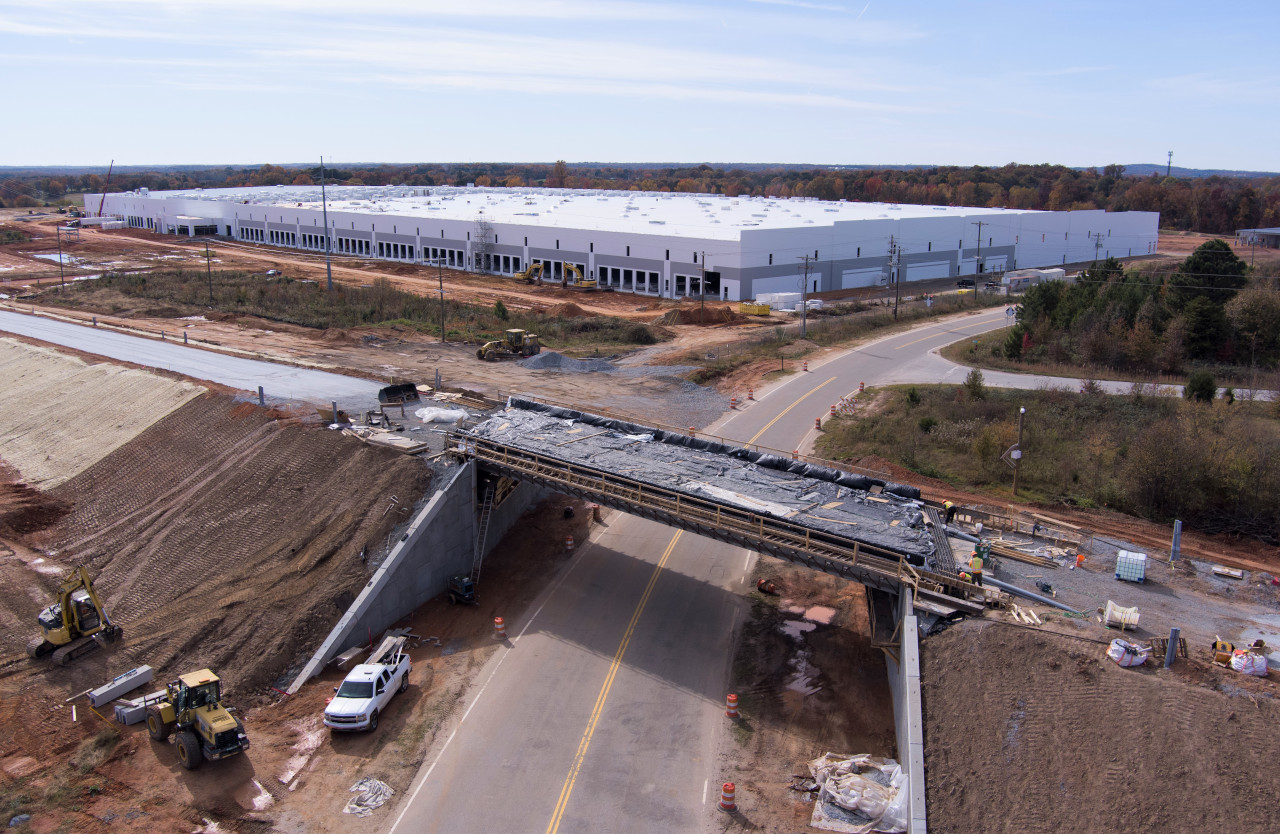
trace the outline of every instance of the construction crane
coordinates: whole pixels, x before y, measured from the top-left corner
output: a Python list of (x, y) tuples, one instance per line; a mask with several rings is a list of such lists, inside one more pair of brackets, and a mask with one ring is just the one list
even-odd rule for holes
[(105, 202), (105, 198), (109, 184), (114, 164), (114, 160), (111, 160), (106, 180), (103, 187), (103, 191), (97, 215), (98, 217), (102, 216), (103, 209)]

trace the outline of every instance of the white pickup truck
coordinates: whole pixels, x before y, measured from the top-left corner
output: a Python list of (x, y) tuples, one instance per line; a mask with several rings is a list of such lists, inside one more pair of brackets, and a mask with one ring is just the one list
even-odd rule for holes
[(380, 712), (384, 711), (393, 696), (408, 687), (411, 660), (404, 650), (405, 637), (386, 637), (371, 654), (367, 662), (353, 668), (336, 691), (324, 710), (324, 725), (335, 731), (374, 730), (377, 726)]

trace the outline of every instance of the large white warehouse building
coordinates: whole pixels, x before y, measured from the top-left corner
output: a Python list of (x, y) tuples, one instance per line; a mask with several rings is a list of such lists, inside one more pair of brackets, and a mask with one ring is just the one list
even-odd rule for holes
[[(541, 262), (547, 279), (560, 280), (566, 263), (575, 264), (584, 275), (616, 290), (663, 297), (705, 296), (737, 301), (772, 292), (827, 291), (879, 285), (889, 277), (891, 246), (896, 247), (900, 282), (972, 275), (1155, 253), (1159, 213), (1087, 211), (1055, 212), (666, 193), (515, 188), (335, 186), (327, 189), (328, 242), (335, 253), (418, 263), (440, 261), (449, 267), (509, 275)], [(324, 252), (326, 230), (319, 186), (279, 186), (271, 187), (107, 194), (102, 214), (124, 218), (130, 226), (179, 235), (219, 235), (263, 244)], [(86, 211), (96, 212), (102, 195), (85, 195)]]

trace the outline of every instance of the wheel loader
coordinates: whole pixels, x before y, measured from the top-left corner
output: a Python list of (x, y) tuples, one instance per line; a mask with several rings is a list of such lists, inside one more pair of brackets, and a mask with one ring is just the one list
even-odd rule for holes
[(505, 339), (487, 342), (476, 351), (476, 358), (487, 361), (496, 361), (502, 358), (509, 358), (528, 357), (540, 353), (540, 346), (537, 335), (528, 333), (521, 329), (510, 329), (505, 332)]
[(243, 723), (221, 704), (221, 681), (209, 668), (180, 676), (166, 687), (165, 700), (147, 707), (146, 722), (151, 739), (165, 742), (175, 731), (179, 760), (186, 770), (195, 770), (205, 759), (217, 760), (243, 752), (250, 747)]
[(123, 634), (121, 628), (111, 622), (95, 590), (86, 568), (81, 565), (62, 579), (57, 601), (43, 610), (37, 618), (43, 634), (28, 644), (27, 650), (29, 657), (38, 658), (50, 655), (55, 663), (62, 665), (97, 648), (100, 641), (108, 644), (117, 642)]

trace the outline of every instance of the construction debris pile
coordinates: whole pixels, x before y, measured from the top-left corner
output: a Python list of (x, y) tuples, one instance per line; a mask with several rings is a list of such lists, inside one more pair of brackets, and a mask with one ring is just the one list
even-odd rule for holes
[(819, 792), (810, 825), (820, 829), (855, 834), (906, 832), (908, 820), (908, 805), (907, 776), (896, 761), (868, 755), (843, 755), (828, 753), (809, 762), (809, 768)]
[(902, 554), (914, 564), (923, 565), (936, 545), (923, 523), (917, 489), (729, 445), (512, 397), (505, 409), (469, 430), (474, 436), (581, 467), (587, 467), (688, 496), (789, 522), (846, 542), (858, 542)]

